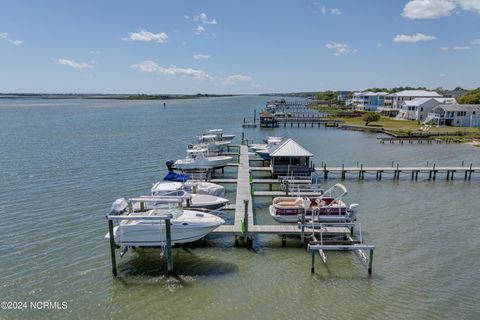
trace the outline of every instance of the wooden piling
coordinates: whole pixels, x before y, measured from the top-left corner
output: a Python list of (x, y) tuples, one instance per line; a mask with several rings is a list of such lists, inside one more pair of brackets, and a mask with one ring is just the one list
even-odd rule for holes
[(370, 275), (372, 274), (373, 260), (373, 251), (375, 251), (371, 249), (370, 252), (369, 259), (368, 274)]
[(113, 226), (113, 221), (109, 219), (108, 218), (109, 237), (110, 246), (111, 254), (112, 274), (115, 276), (117, 276), (116, 257), (114, 237)]
[(165, 221), (166, 239), (166, 247), (167, 267), (167, 273), (169, 273), (170, 274), (173, 270), (172, 248), (171, 241), (171, 223), (170, 219), (166, 219)]
[(313, 274), (315, 271), (315, 252), (314, 250), (310, 250), (311, 252), (311, 273)]

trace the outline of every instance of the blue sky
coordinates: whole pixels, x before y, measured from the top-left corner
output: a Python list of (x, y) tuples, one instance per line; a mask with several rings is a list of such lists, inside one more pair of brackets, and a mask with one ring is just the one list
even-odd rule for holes
[(418, 86), (451, 88), (458, 85), (469, 88), (480, 86), (480, 0), (426, 0), (262, 1), (210, 1), (206, 0), (176, 1), (13, 1), (0, 1), (0, 92), (105, 93), (244, 93), (363, 89), (369, 87)]

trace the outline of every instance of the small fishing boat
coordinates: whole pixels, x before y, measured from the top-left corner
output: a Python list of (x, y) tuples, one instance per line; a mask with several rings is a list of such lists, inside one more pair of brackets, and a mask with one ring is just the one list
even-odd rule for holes
[[(347, 194), (347, 190), (344, 185), (337, 183), (322, 195), (318, 197), (277, 197), (273, 199), (273, 202), (269, 209), (270, 214), (275, 221), (283, 223), (293, 223), (298, 222), (303, 213), (307, 219), (312, 219), (317, 222), (350, 222), (355, 220), (358, 209), (358, 204), (352, 204), (348, 207), (342, 199)], [(341, 193), (337, 196), (333, 196), (333, 193), (338, 190)]]
[(212, 129), (208, 130), (198, 137), (198, 141), (201, 142), (213, 142), (218, 145), (220, 146), (224, 146), (230, 144), (235, 137), (235, 135), (229, 134), (225, 134), (223, 133), (223, 129)]
[[(113, 231), (115, 244), (122, 246), (164, 246), (166, 243), (166, 236), (165, 221), (159, 218), (169, 217), (171, 222), (171, 245), (196, 241), (207, 235), (219, 226), (225, 223), (223, 219), (212, 214), (190, 210), (184, 210), (178, 200), (162, 198), (149, 197), (147, 198), (139, 198), (127, 200), (124, 198), (118, 199), (114, 202), (110, 211), (109, 215), (116, 215), (128, 217), (128, 220), (121, 220), (118, 226), (114, 227)], [(146, 203), (155, 203), (155, 207), (151, 209), (147, 208)], [(109, 233), (104, 237), (109, 240)], [(131, 220), (136, 216), (140, 218)], [(156, 216), (160, 220), (155, 220)]]
[(224, 167), (227, 164), (233, 159), (229, 156), (209, 156), (203, 149), (198, 151), (193, 151), (188, 153), (186, 158), (175, 161), (174, 165), (176, 169), (183, 170), (208, 169)]
[(275, 148), (275, 147), (283, 141), (283, 137), (270, 136), (264, 140), (268, 143), (263, 147), (258, 146), (255, 151), (262, 159), (267, 160), (271, 159), (270, 154)]
[(167, 164), (168, 171), (163, 180), (165, 181), (160, 181), (153, 184), (151, 191), (152, 193), (179, 190), (184, 190), (190, 193), (195, 194), (203, 194), (216, 196), (223, 197), (225, 193), (225, 187), (214, 183), (203, 181), (197, 177), (197, 179), (193, 178), (192, 174), (186, 174), (178, 173), (174, 172), (172, 167), (174, 163), (171, 159), (165, 163)]
[(207, 132), (207, 134), (211, 134), (215, 135), (219, 138), (224, 141), (232, 141), (235, 137), (235, 135), (231, 134), (225, 134), (223, 131), (223, 129), (209, 129)]
[(249, 147), (250, 148), (254, 151), (265, 149), (267, 146), (267, 144), (250, 144)]
[(221, 208), (228, 204), (229, 200), (224, 198), (212, 195), (204, 194), (192, 194), (186, 191), (181, 189), (173, 190), (158, 190), (161, 188), (153, 189), (152, 187), (152, 196), (161, 196), (171, 198), (178, 198), (183, 200), (183, 205), (192, 209), (203, 209), (216, 210)]

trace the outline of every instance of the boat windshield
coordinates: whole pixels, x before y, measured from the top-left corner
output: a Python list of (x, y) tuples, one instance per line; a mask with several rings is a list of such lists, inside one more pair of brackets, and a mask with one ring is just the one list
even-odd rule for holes
[(150, 210), (149, 215), (157, 215), (159, 216), (164, 215), (171, 214), (173, 219), (175, 219), (179, 217), (183, 214), (183, 209), (181, 204), (179, 203), (159, 203), (161, 204), (156, 204), (152, 210)]

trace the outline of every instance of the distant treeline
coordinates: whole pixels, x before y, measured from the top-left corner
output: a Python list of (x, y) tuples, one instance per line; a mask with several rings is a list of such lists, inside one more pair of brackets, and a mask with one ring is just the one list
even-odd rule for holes
[(24, 93), (0, 93), (0, 98), (30, 98), (53, 99), (106, 99), (129, 100), (157, 100), (180, 99), (192, 99), (210, 97), (221, 97), (236, 96), (232, 95), (203, 94), (199, 93), (194, 95), (181, 95), (165, 94), (161, 95), (141, 94), (130, 95), (126, 94), (46, 94)]

